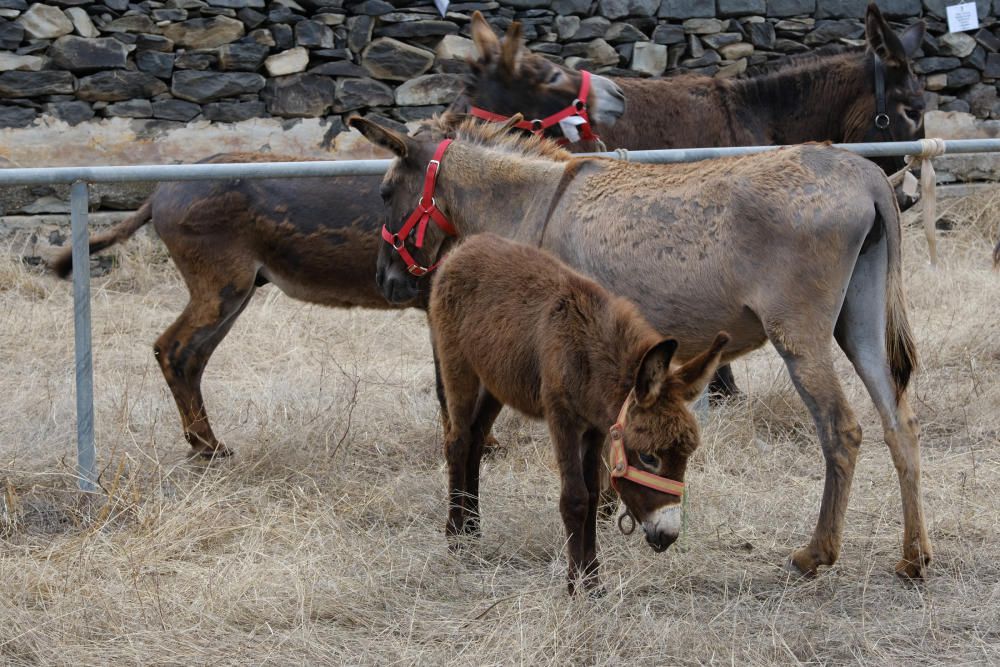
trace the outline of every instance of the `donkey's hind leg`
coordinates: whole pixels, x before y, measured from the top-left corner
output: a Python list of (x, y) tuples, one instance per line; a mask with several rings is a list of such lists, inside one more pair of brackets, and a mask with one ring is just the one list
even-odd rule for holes
[(447, 398), (448, 418), (448, 430), (445, 436), (445, 450), (448, 467), (449, 489), (449, 509), (446, 531), (450, 548), (459, 546), (450, 539), (467, 531), (468, 510), (472, 508), (469, 485), (469, 472), (475, 441), (482, 438), (475, 438), (476, 424), (476, 410), (481, 388), (479, 379), (472, 368), (457, 356), (439, 358), (442, 385)]
[(826, 476), (823, 496), (816, 528), (809, 544), (793, 552), (790, 563), (801, 574), (814, 575), (821, 565), (831, 565), (837, 560), (841, 547), (844, 519), (857, 456), (861, 441), (861, 429), (844, 396), (832, 362), (828, 339), (816, 340), (801, 346), (775, 335), (772, 329), (770, 338), (786, 363), (794, 384), (815, 422), (826, 465)]
[(203, 371), (213, 351), (229, 331), (255, 290), (255, 275), (252, 271), (238, 278), (231, 276), (213, 280), (211, 276), (200, 276), (188, 281), (190, 300), (181, 315), (159, 338), (154, 346), (154, 353), (176, 402), (181, 418), (185, 437), (192, 447), (194, 453), (207, 457), (227, 456), (231, 453), (216, 437), (210, 426), (200, 387)]
[(860, 376), (878, 411), (887, 443), (897, 472), (901, 492), (904, 523), (903, 559), (896, 565), (896, 572), (902, 576), (920, 578), (931, 559), (932, 551), (924, 521), (920, 489), (919, 426), (904, 393), (898, 396), (888, 360), (886, 338), (885, 271), (877, 268), (884, 265), (884, 246), (876, 246), (860, 257), (848, 289), (835, 332), (836, 339)]
[(489, 391), (482, 387), (480, 393), (473, 422), (470, 431), (471, 437), (469, 453), (466, 466), (466, 493), (465, 502), (466, 516), (462, 532), (476, 536), (480, 535), (479, 487), (481, 463), (488, 441), (490, 431), (495, 420), (503, 406)]

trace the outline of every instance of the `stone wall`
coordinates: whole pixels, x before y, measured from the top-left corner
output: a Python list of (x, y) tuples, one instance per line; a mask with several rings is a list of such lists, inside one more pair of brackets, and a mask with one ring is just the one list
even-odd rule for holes
[[(734, 76), (751, 66), (832, 43), (862, 44), (865, 0), (509, 0), (453, 3), (443, 18), (429, 0), (46, 0), (0, 0), (0, 156), (11, 166), (190, 161), (218, 152), (243, 150), (316, 157), (366, 157), (371, 147), (344, 129), (344, 119), (355, 112), (400, 125), (442, 110), (459, 89), (464, 58), (474, 51), (468, 36), (472, 12), (479, 9), (499, 31), (520, 20), (530, 48), (562, 63), (621, 76), (658, 76), (689, 70), (715, 76)], [(946, 34), (943, 0), (879, 0), (879, 4), (898, 29), (922, 17), (930, 26), (916, 67), (927, 76), (930, 109), (971, 112), (981, 118), (1000, 118), (996, 84), (1000, 75), (1000, 0), (977, 0), (984, 27), (970, 34)]]

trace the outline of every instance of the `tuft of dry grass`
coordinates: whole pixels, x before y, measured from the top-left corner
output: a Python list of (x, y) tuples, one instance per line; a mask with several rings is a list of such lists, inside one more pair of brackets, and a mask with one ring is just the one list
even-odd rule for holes
[(119, 268), (94, 282), (94, 336), (101, 493), (83, 498), (75, 488), (71, 288), (8, 257), (0, 260), (0, 604), (0, 661), (11, 664), (326, 664), (552, 664), (987, 663), (1000, 661), (1000, 560), (996, 555), (1000, 509), (1000, 329), (996, 313), (1000, 277), (990, 269), (988, 234), (999, 218), (991, 204), (964, 200), (950, 209), (962, 224), (942, 235), (940, 268), (929, 268), (921, 231), (907, 227), (903, 243), (911, 312), (922, 361), (911, 401), (923, 424), (924, 497), (936, 558), (926, 583), (906, 583), (891, 574), (901, 546), (901, 513), (897, 481), (870, 401), (844, 358), (837, 366), (865, 433), (838, 564), (811, 581), (790, 580), (782, 561), (811, 534), (822, 490), (823, 464), (810, 419), (773, 350), (761, 350), (735, 365), (746, 398), (711, 412), (690, 469), (686, 533), (677, 545), (661, 556), (604, 524), (599, 535), (606, 597), (568, 598), (556, 477), (545, 426), (505, 412), (495, 429), (504, 450), (485, 464), (483, 479), (484, 538), (457, 556), (444, 545), (445, 480), (426, 326), (420, 312), (335, 311), (292, 301), (270, 286), (261, 290), (209, 364), (203, 387), (216, 430), (238, 453), (233, 459), (209, 465), (188, 460), (174, 404), (151, 354), (151, 344), (187, 301), (184, 286), (157, 243), (140, 237), (124, 247)]

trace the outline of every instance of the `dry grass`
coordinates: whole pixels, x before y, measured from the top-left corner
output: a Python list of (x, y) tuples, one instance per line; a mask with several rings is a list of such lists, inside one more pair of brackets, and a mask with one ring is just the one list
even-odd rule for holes
[(890, 571), (901, 548), (899, 488), (870, 403), (843, 358), (839, 367), (865, 431), (840, 563), (813, 581), (790, 581), (780, 564), (810, 534), (821, 495), (823, 468), (812, 425), (773, 350), (757, 352), (735, 369), (749, 399), (713, 412), (689, 475), (687, 531), (679, 545), (661, 556), (606, 524), (600, 536), (607, 597), (571, 600), (565, 593), (558, 492), (545, 427), (505, 414), (496, 431), (506, 450), (484, 466), (484, 539), (461, 558), (448, 552), (443, 536), (445, 483), (426, 329), (420, 314), (333, 311), (292, 301), (271, 288), (264, 288), (209, 364), (204, 387), (216, 429), (239, 455), (212, 467), (188, 461), (174, 405), (151, 354), (151, 343), (185, 303), (185, 289), (160, 248), (143, 238), (126, 245), (120, 267), (94, 284), (94, 318), (97, 418), (103, 493), (90, 500), (78, 496), (72, 474), (74, 420), (70, 287), (6, 259), (0, 262), (0, 590), (0, 661), (7, 664), (235, 664), (492, 664), (783, 663), (968, 664), (1000, 661), (1000, 494), (1000, 328), (997, 313), (1000, 277), (990, 269), (986, 203), (965, 200), (952, 211), (972, 221), (942, 238), (942, 268), (931, 271), (919, 230), (907, 229), (905, 249), (912, 314), (923, 359), (913, 402), (923, 423), (924, 493), (936, 560), (926, 584), (900, 582)]

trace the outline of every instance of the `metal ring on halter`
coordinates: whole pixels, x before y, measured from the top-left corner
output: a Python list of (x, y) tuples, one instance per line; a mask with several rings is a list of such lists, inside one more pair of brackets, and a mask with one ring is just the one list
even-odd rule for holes
[(890, 117), (885, 113), (880, 113), (875, 116), (874, 122), (875, 126), (879, 129), (884, 130), (888, 128), (890, 124)]
[(583, 100), (577, 99), (573, 103), (574, 108), (578, 113), (586, 109), (586, 104)]
[(399, 235), (394, 233), (392, 239), (392, 244), (394, 249), (399, 250), (404, 247), (405, 243), (399, 236)]
[(544, 126), (542, 120), (538, 119), (535, 119), (531, 121), (532, 132), (539, 132), (543, 130)]
[[(430, 210), (424, 207), (424, 199), (422, 195), (418, 202), (418, 208), (425, 210)], [(436, 199), (432, 196), (431, 204), (431, 208), (436, 208)]]
[[(627, 509), (618, 517), (618, 525), (620, 532), (624, 535), (631, 535), (634, 531), (636, 527), (636, 523), (635, 519)], [(624, 524), (625, 519), (629, 519), (630, 523), (628, 530), (625, 529)]]

